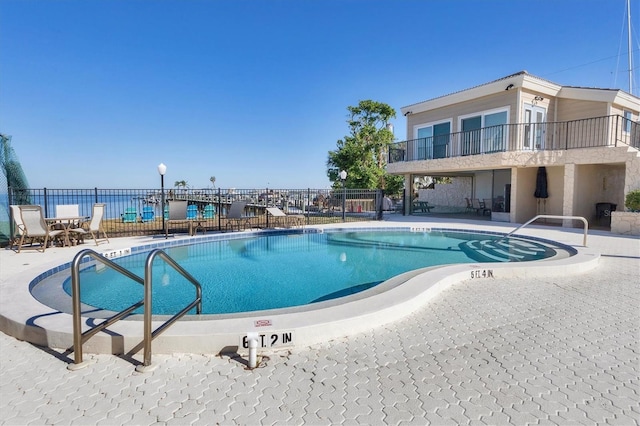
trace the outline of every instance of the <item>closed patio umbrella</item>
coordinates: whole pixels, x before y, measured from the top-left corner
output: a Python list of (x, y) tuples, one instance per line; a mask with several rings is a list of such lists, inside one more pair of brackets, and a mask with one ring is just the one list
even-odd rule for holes
[[(537, 205), (538, 214), (546, 214), (546, 198), (549, 198), (548, 189), (547, 176), (546, 167), (543, 166), (538, 168), (536, 180), (536, 188), (534, 193), (534, 197), (536, 197), (538, 206)], [(540, 200), (543, 200), (542, 209), (541, 208)]]

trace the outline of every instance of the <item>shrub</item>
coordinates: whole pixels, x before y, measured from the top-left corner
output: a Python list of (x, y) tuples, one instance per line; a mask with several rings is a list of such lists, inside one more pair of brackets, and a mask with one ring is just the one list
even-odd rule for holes
[(640, 190), (635, 190), (630, 192), (626, 195), (625, 202), (625, 207), (631, 211), (638, 212), (640, 212)]

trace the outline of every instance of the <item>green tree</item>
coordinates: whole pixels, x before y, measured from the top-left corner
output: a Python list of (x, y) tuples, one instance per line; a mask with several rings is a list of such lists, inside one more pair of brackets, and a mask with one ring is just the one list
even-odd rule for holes
[(176, 181), (174, 184), (175, 187), (180, 189), (180, 188), (184, 189), (187, 188), (188, 185), (186, 181), (184, 180), (180, 180), (182, 181)]
[(209, 179), (212, 184), (212, 186), (215, 190), (215, 184), (216, 178), (215, 176), (211, 176), (210, 179)]
[(337, 149), (328, 153), (327, 168), (327, 175), (336, 188), (342, 185), (339, 175), (341, 170), (347, 171), (346, 188), (385, 189), (386, 193), (393, 194), (398, 193), (403, 187), (403, 176), (393, 176), (388, 174), (385, 168), (387, 163), (388, 149), (394, 138), (393, 133), (388, 127), (388, 121), (396, 116), (395, 110), (386, 104), (370, 100), (363, 100), (356, 106), (348, 106), (349, 115), (347, 121), (351, 134), (337, 141)]

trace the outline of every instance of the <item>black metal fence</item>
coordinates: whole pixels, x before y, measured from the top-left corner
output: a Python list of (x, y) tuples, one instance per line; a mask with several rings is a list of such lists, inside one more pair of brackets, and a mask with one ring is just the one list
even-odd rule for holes
[[(244, 214), (252, 228), (270, 228), (277, 224), (275, 219), (266, 211), (266, 207), (278, 207), (285, 213), (302, 217), (304, 225), (382, 219), (383, 190), (349, 189), (212, 189), (191, 189), (175, 188), (162, 190), (156, 189), (22, 189), (8, 188), (8, 205), (23, 204), (36, 204), (42, 206), (45, 217), (56, 217), (56, 205), (78, 205), (79, 216), (91, 216), (93, 203), (106, 203), (106, 208), (103, 223), (109, 236), (127, 236), (161, 234), (167, 217), (167, 201), (182, 200), (188, 203), (187, 219), (197, 221), (201, 230), (224, 231), (228, 229), (226, 215), (232, 203), (236, 201), (246, 201)], [(171, 227), (172, 232), (187, 231), (189, 223), (185, 222), (185, 229)], [(162, 206), (163, 194), (165, 202), (164, 210)], [(11, 221), (11, 232), (13, 232), (13, 222)]]
[(640, 123), (630, 120), (617, 115), (562, 122), (551, 122), (508, 124), (488, 127), (475, 130), (404, 141), (393, 144), (389, 151), (389, 163), (411, 161), (426, 160), (503, 152), (551, 150), (567, 150), (572, 149), (627, 145), (640, 148)]

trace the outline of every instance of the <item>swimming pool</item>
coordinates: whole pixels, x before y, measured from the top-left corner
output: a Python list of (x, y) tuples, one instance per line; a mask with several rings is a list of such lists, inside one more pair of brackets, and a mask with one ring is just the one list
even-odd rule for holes
[[(465, 263), (422, 268), (398, 275), (366, 290), (347, 296), (294, 307), (229, 314), (187, 315), (167, 329), (153, 341), (153, 353), (225, 353), (243, 350), (247, 333), (254, 332), (265, 337), (266, 350), (288, 350), (321, 344), (333, 339), (341, 339), (397, 321), (418, 310), (426, 308), (429, 302), (451, 287), (465, 281), (474, 286), (482, 286), (492, 281), (517, 277), (524, 280), (541, 276), (548, 277), (584, 273), (598, 266), (599, 251), (580, 243), (580, 236), (567, 229), (525, 229), (518, 236), (525, 244), (533, 241), (548, 245), (559, 253), (543, 261), (481, 263), (475, 260)], [(63, 289), (63, 283), (69, 277), (71, 256), (85, 248), (47, 249), (47, 256), (35, 256), (33, 261), (12, 252), (4, 254), (22, 265), (6, 277), (2, 288), (6, 298), (13, 302), (2, 305), (0, 311), (0, 328), (6, 333), (41, 346), (65, 349), (74, 345), (70, 297)], [(501, 242), (482, 243), (485, 239), (506, 234), (512, 227), (501, 224), (463, 223), (432, 219), (428, 222), (402, 217), (377, 223), (350, 223), (348, 229), (342, 224), (308, 227), (303, 230), (250, 231), (192, 236), (180, 235), (167, 239), (150, 236), (113, 239), (110, 244), (98, 246), (97, 251), (109, 258), (122, 254), (148, 253), (152, 250), (196, 246), (203, 242), (252, 238), (266, 235), (314, 233), (387, 231), (440, 232), (470, 232), (481, 235), (482, 240), (461, 242), (464, 246), (477, 246), (483, 256), (504, 252)], [(83, 345), (85, 353), (133, 354), (139, 352), (143, 334), (142, 315), (133, 315), (109, 326), (108, 331), (97, 333)], [(110, 316), (111, 312), (82, 305), (82, 329), (87, 330)], [(169, 316), (155, 315), (152, 320), (153, 329), (163, 326)], [(518, 260), (522, 254), (517, 251), (507, 250)], [(81, 267), (91, 267), (90, 260)], [(281, 336), (275, 345), (273, 338)], [(529, 251), (525, 246), (518, 250)], [(163, 267), (155, 266), (154, 272)], [(3, 267), (3, 274), (10, 270)]]
[[(496, 234), (416, 229), (376, 230), (317, 232), (297, 232), (257, 235), (245, 238), (221, 239), (199, 243), (165, 248), (166, 252), (203, 284), (203, 314), (225, 314), (278, 309), (312, 304), (359, 293), (406, 272), (439, 265), (478, 262), (514, 262), (539, 260), (557, 256), (558, 250), (547, 243), (516, 238), (500, 241), (501, 235)], [(143, 287), (112, 270), (91, 266), (81, 271), (82, 303), (99, 310), (119, 311), (142, 299)], [(155, 315), (171, 315), (193, 300), (195, 290), (185, 279), (161, 261), (156, 261), (153, 270), (153, 311)], [(115, 260), (138, 276), (143, 276), (146, 251)], [(69, 278), (61, 285), (66, 293), (70, 294), (71, 283)], [(32, 294), (43, 302), (42, 292), (35, 289)]]

